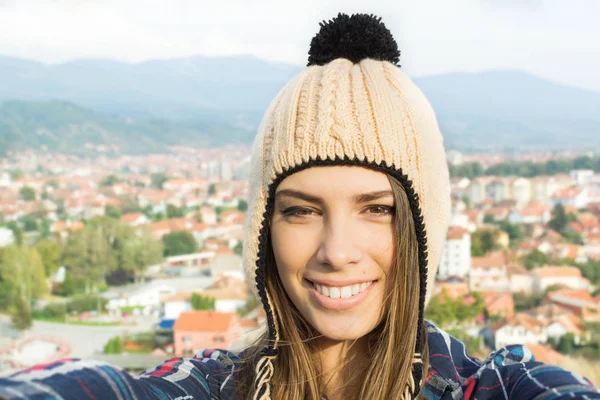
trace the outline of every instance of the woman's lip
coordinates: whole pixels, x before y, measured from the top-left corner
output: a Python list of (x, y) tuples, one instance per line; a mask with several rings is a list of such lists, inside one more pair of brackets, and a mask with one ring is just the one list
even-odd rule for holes
[(309, 290), (316, 301), (320, 305), (324, 308), (331, 310), (341, 311), (350, 309), (355, 307), (363, 301), (368, 295), (377, 282), (375, 281), (370, 285), (362, 292), (349, 298), (345, 298), (333, 299), (329, 297), (323, 295), (316, 290), (316, 288), (310, 281), (306, 280), (309, 286)]
[(356, 280), (331, 280), (323, 279), (325, 280), (316, 279), (312, 279), (304, 278), (311, 283), (314, 283), (331, 287), (339, 287), (350, 286), (356, 284), (360, 284), (364, 283), (375, 282), (377, 279), (366, 280), (368, 279)]

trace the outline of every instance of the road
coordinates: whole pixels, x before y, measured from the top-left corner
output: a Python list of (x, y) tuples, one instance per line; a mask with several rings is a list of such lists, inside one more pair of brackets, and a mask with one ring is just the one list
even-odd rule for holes
[[(93, 326), (77, 325), (34, 321), (31, 329), (25, 332), (22, 336), (23, 339), (31, 336), (46, 335), (55, 337), (68, 343), (71, 347), (71, 352), (68, 357), (85, 358), (93, 358), (94, 355), (103, 351), (104, 346), (109, 339), (115, 336), (151, 330), (152, 322), (147, 320), (142, 319), (134, 326), (127, 325), (119, 326)], [(5, 342), (7, 336), (11, 336), (12, 331), (10, 318), (4, 315), (0, 315), (0, 335), (4, 335)]]

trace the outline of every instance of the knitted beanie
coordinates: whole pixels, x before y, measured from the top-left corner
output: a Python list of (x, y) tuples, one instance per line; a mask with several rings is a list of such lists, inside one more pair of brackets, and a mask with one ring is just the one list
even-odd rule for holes
[[(268, 217), (273, 208), (275, 189), (285, 177), (312, 166), (348, 165), (365, 167), (391, 175), (401, 182), (408, 196), (418, 239), (420, 282), (419, 327), (423, 326), (423, 311), (430, 298), (450, 217), (450, 183), (442, 137), (432, 108), (424, 95), (398, 65), (400, 52), (391, 34), (378, 17), (364, 14), (340, 15), (328, 22), (322, 22), (320, 32), (312, 39), (307, 67), (290, 80), (275, 97), (265, 114), (254, 142), (249, 175), (249, 190), (243, 261), (250, 286), (261, 301), (267, 316), (268, 342), (256, 367), (256, 399), (270, 399), (271, 381), (274, 367), (272, 361), (277, 355), (277, 344), (279, 339), (278, 322), (265, 286), (265, 259), (269, 234)], [(412, 377), (404, 399), (416, 397), (423, 372), (420, 357), (425, 343), (419, 328)]]

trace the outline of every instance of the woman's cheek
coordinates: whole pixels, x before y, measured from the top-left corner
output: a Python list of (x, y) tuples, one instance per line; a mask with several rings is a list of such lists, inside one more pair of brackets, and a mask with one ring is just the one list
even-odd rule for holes
[(362, 235), (361, 241), (363, 249), (376, 264), (383, 268), (388, 268), (391, 264), (393, 256), (393, 233), (391, 228), (384, 225), (380, 226), (369, 226), (368, 229), (363, 230), (364, 235)]

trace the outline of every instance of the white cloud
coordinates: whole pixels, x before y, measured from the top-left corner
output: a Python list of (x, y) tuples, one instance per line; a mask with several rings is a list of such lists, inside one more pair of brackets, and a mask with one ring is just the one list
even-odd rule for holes
[(454, 71), (474, 71), (492, 68), (514, 68), (523, 69), (554, 80), (600, 91), (600, 52), (597, 45), (600, 41), (600, 28), (594, 19), (600, 14), (600, 3), (596, 0), (579, 0), (567, 3), (561, 0), (423, 0), (408, 2), (371, 1), (367, 7), (364, 0), (337, 0), (325, 2), (314, 0), (281, 1), (267, 0), (161, 0), (0, 0), (0, 54), (53, 62), (86, 57), (119, 59), (132, 62), (156, 58), (166, 58), (199, 54), (208, 55), (253, 54), (262, 58), (305, 65), (311, 37), (319, 30), (319, 21), (331, 19), (340, 11), (348, 13), (365, 12), (381, 16), (396, 38), (402, 51), (401, 63), (411, 75), (423, 75)]

